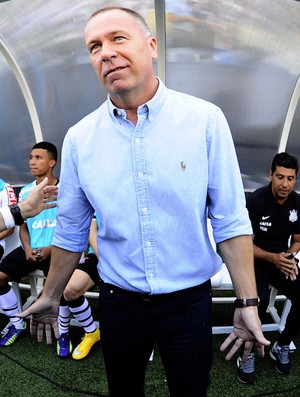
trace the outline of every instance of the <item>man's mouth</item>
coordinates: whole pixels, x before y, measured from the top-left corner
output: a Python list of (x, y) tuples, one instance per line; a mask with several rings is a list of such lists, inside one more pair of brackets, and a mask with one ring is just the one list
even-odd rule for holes
[(284, 194), (289, 194), (289, 190), (284, 190), (283, 189), (279, 190), (280, 193), (286, 195)]
[(106, 77), (111, 74), (118, 71), (125, 69), (125, 67), (119, 67), (108, 71), (105, 73), (105, 77)]

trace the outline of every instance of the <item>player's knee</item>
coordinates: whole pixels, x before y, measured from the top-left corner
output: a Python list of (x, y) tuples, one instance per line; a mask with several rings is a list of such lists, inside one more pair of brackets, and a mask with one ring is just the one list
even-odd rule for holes
[(10, 280), (11, 282), (11, 278), (6, 274), (0, 271), (0, 286), (3, 287), (7, 285)]
[(71, 301), (77, 299), (82, 294), (77, 290), (76, 290), (75, 286), (71, 285), (67, 285), (64, 291), (64, 296), (66, 301)]

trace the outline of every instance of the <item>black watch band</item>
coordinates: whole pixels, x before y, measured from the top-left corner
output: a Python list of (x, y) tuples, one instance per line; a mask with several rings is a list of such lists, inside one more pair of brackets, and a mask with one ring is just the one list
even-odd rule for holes
[(23, 224), (24, 222), (24, 220), (21, 214), (20, 208), (19, 208), (18, 204), (14, 205), (9, 206), (10, 210), (15, 222), (15, 225), (19, 226)]
[(246, 299), (248, 298), (245, 298), (241, 299), (236, 299), (234, 303), (236, 308), (244, 308), (250, 306), (258, 306), (259, 304), (259, 298), (252, 298)]

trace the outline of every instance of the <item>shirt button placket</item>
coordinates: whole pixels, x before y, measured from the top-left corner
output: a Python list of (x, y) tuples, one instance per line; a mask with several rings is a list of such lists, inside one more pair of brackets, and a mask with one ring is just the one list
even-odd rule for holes
[(144, 255), (146, 276), (149, 283), (154, 280), (153, 277), (155, 273), (155, 265), (156, 261), (155, 254), (154, 235), (152, 215), (150, 205), (150, 197), (147, 174), (146, 158), (143, 144), (142, 127), (141, 129), (142, 124), (140, 119), (138, 125), (136, 128), (133, 140), (133, 163), (134, 165), (136, 193), (139, 211), (140, 226)]

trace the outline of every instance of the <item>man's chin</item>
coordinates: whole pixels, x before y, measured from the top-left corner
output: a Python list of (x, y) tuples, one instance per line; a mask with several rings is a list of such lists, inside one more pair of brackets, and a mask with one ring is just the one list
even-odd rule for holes
[(287, 198), (289, 196), (290, 192), (282, 193), (283, 192), (277, 194), (278, 198), (282, 200)]
[(116, 84), (111, 84), (109, 92), (113, 95), (120, 95), (125, 93), (128, 92), (129, 89), (128, 88), (123, 82), (116, 82)]

